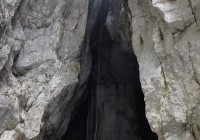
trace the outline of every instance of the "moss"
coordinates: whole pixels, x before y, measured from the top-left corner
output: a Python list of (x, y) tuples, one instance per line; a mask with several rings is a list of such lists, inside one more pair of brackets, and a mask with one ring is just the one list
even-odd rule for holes
[(80, 64), (79, 63), (75, 63), (75, 67), (76, 71), (80, 72)]

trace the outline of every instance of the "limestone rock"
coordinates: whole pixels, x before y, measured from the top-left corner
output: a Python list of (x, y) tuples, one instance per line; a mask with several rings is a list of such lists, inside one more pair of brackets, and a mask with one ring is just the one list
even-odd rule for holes
[[(22, 1), (16, 0), (4, 0), (0, 2), (1, 9), (0, 14), (1, 27), (0, 50), (0, 83), (1, 81), (0, 94), (0, 126), (1, 140), (34, 139), (43, 139), (48, 136), (53, 129), (57, 131), (62, 123), (67, 128), (68, 119), (63, 113), (62, 109), (66, 110), (68, 104), (74, 93), (79, 80), (78, 76), (80, 72), (80, 63), (77, 51), (80, 50), (84, 38), (86, 25), (88, 6), (88, 0), (80, 1), (51, 0), (39, 1), (26, 0)], [(55, 132), (52, 137), (54, 140), (62, 136)], [(77, 48), (72, 52), (66, 53), (60, 50), (72, 49)], [(72, 21), (74, 25), (73, 29), (70, 28)], [(62, 59), (61, 55), (66, 55), (66, 57)], [(69, 39), (65, 40), (67, 36)]]
[[(100, 4), (105, 0), (5, 0), (1, 0), (0, 3), (0, 140), (59, 140), (63, 136), (74, 113), (77, 105), (83, 97), (83, 93), (90, 73), (91, 67), (90, 40), (92, 31), (95, 27), (96, 20), (99, 13)], [(200, 0), (118, 0), (109, 12), (105, 24), (111, 35), (111, 39), (116, 40), (123, 46), (130, 46), (122, 48), (126, 52), (134, 51), (139, 65), (140, 77), (146, 108), (146, 116), (150, 125), (152, 130), (158, 135), (158, 140), (200, 140), (200, 64)], [(117, 8), (120, 4), (121, 9)], [(94, 12), (88, 13), (89, 10)]]
[(145, 97), (146, 107), (146, 114), (152, 128), (158, 135), (159, 139), (174, 140), (179, 140), (183, 139), (188, 140), (199, 139), (199, 134), (195, 127), (199, 125), (199, 123), (196, 119), (195, 123), (191, 121), (191, 116), (194, 120), (193, 116), (198, 116), (195, 112), (199, 105), (199, 82), (198, 77), (199, 77), (197, 65), (199, 61), (199, 43), (198, 39), (199, 33), (199, 24), (198, 26), (199, 19), (195, 7), (199, 6), (200, 1), (186, 0), (181, 1), (177, 0), (153, 0), (152, 3), (144, 0), (142, 5), (139, 1), (135, 2), (129, 1), (129, 6), (132, 13), (132, 25), (133, 31), (132, 40), (133, 48), (137, 56), (140, 67), (140, 78)]

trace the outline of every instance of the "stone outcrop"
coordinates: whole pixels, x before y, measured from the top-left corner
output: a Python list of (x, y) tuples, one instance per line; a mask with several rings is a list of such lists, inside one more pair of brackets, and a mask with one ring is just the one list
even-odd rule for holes
[[(111, 48), (108, 55), (106, 49), (102, 53), (106, 56), (101, 62), (106, 63), (109, 55), (114, 57), (109, 63), (109, 67), (114, 66), (113, 71), (102, 70), (103, 76), (109, 78), (102, 82), (106, 83), (102, 88), (106, 93), (116, 89), (113, 84), (108, 88), (106, 84), (114, 82), (121, 85), (125, 81), (132, 82), (140, 87), (140, 83), (144, 95), (146, 115), (149, 124), (153, 132), (157, 134), (159, 140), (200, 140), (200, 89), (200, 44), (199, 40), (200, 36), (200, 0), (108, 0), (110, 3), (107, 13), (103, 13), (101, 9), (105, 0), (1, 0), (0, 3), (0, 140), (59, 140), (71, 128), (69, 124), (75, 118), (81, 104), (86, 100), (92, 105), (93, 99), (86, 99), (90, 92), (85, 92), (88, 88), (93, 70), (96, 64), (94, 51), (92, 51), (95, 41), (101, 42), (98, 36), (102, 34), (102, 29), (106, 28), (111, 40), (121, 47), (119, 51)], [(113, 96), (116, 100), (107, 95), (102, 95), (100, 99), (100, 104), (105, 103), (105, 100), (110, 100), (110, 104), (108, 103), (105, 110), (101, 110), (104, 116), (98, 117), (101, 121), (100, 127), (106, 127), (109, 117), (116, 117), (108, 114), (114, 114), (120, 110), (127, 111), (133, 111), (128, 109), (137, 97), (128, 93), (134, 93), (131, 86), (128, 87), (121, 89)], [(116, 104), (120, 104), (120, 99), (128, 100), (119, 93), (126, 92), (132, 101), (127, 101), (126, 108), (117, 108)], [(127, 68), (132, 65), (136, 65), (139, 64), (139, 73), (132, 72), (123, 68), (123, 66)], [(136, 56), (137, 60), (133, 61), (123, 59), (123, 54), (131, 54)], [(102, 140), (110, 139), (110, 136), (104, 131), (100, 130), (96, 133), (103, 135)], [(111, 129), (118, 124), (111, 123), (108, 128), (115, 134), (118, 129)], [(140, 77), (140, 81), (136, 78), (138, 82), (128, 80), (132, 76)], [(116, 110), (109, 109), (111, 103)], [(94, 83), (98, 83), (98, 79), (94, 79)], [(122, 77), (126, 77), (124, 80), (120, 75), (126, 73)], [(127, 126), (133, 127), (125, 124), (122, 128)], [(134, 116), (131, 112), (129, 117)], [(136, 64), (125, 64), (127, 62)], [(125, 118), (125, 122), (130, 119)], [(143, 113), (144, 121), (146, 118)], [(116, 55), (119, 55), (119, 61)], [(107, 69), (107, 66), (101, 66)], [(101, 18), (97, 17), (101, 14)], [(99, 29), (95, 29), (97, 25)]]
[(145, 97), (146, 109), (146, 115), (152, 128), (158, 135), (159, 139), (174, 140), (197, 140), (200, 138), (199, 133), (199, 109), (199, 70), (198, 66), (199, 60), (199, 23), (199, 14), (198, 12), (200, 1), (186, 0), (181, 1), (177, 0), (154, 0), (151, 2), (139, 1), (134, 3), (134, 2), (129, 1), (129, 5), (132, 15), (132, 27), (133, 31), (132, 40), (133, 48), (138, 60), (140, 67), (140, 79)]
[(0, 126), (1, 140), (34, 139), (51, 139), (47, 137), (50, 137), (55, 140), (62, 136), (61, 130), (66, 128), (71, 114), (64, 110), (70, 111), (73, 105), (68, 102), (73, 98), (73, 96), (79, 81), (78, 77), (80, 72), (80, 61), (79, 59), (81, 46), (84, 40), (87, 17), (88, 9), (88, 0), (82, 0), (77, 1), (53, 0), (37, 1), (33, 0), (4, 0), (0, 2), (1, 35), (0, 42), (0, 67), (1, 71), (0, 106)]

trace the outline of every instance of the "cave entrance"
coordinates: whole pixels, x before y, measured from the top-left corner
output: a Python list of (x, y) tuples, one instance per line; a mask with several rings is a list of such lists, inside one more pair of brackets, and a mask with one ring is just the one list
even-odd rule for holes
[(90, 78), (90, 86), (91, 104), (89, 108), (88, 131), (89, 140), (156, 140), (157, 138), (155, 134), (151, 130), (147, 120), (145, 116), (145, 107), (144, 98), (139, 78), (139, 68), (138, 63), (136, 57), (133, 52), (128, 52), (124, 51), (122, 46), (117, 42), (111, 39), (109, 32), (105, 26), (102, 31), (101, 38), (98, 39), (95, 44), (92, 48), (93, 64), (92, 70)]
[(61, 140), (156, 140), (158, 139), (156, 134), (152, 132), (149, 125), (145, 115), (145, 105), (143, 93), (141, 88), (141, 84), (139, 78), (139, 68), (138, 63), (136, 57), (132, 51), (125, 51), (122, 43), (111, 38), (110, 32), (105, 25), (109, 9), (110, 4), (108, 0), (103, 0), (96, 22), (95, 26), (91, 34), (90, 41), (90, 46), (92, 58), (92, 67), (86, 91), (87, 98), (80, 106), (78, 111), (71, 121), (67, 131)]

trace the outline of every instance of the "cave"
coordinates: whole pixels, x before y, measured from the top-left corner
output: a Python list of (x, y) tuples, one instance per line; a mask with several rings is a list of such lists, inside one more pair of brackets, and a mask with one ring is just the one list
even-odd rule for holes
[(90, 43), (89, 41), (92, 59), (92, 66), (86, 89), (84, 95), (88, 96), (79, 106), (78, 110), (70, 122), (67, 130), (61, 140), (156, 140), (158, 139), (156, 134), (152, 132), (145, 115), (145, 105), (144, 98), (139, 77), (139, 67), (136, 56), (133, 51), (126, 51), (120, 39), (112, 38), (110, 32), (105, 24), (111, 3), (107, 0), (103, 0), (93, 29), (90, 36)]

